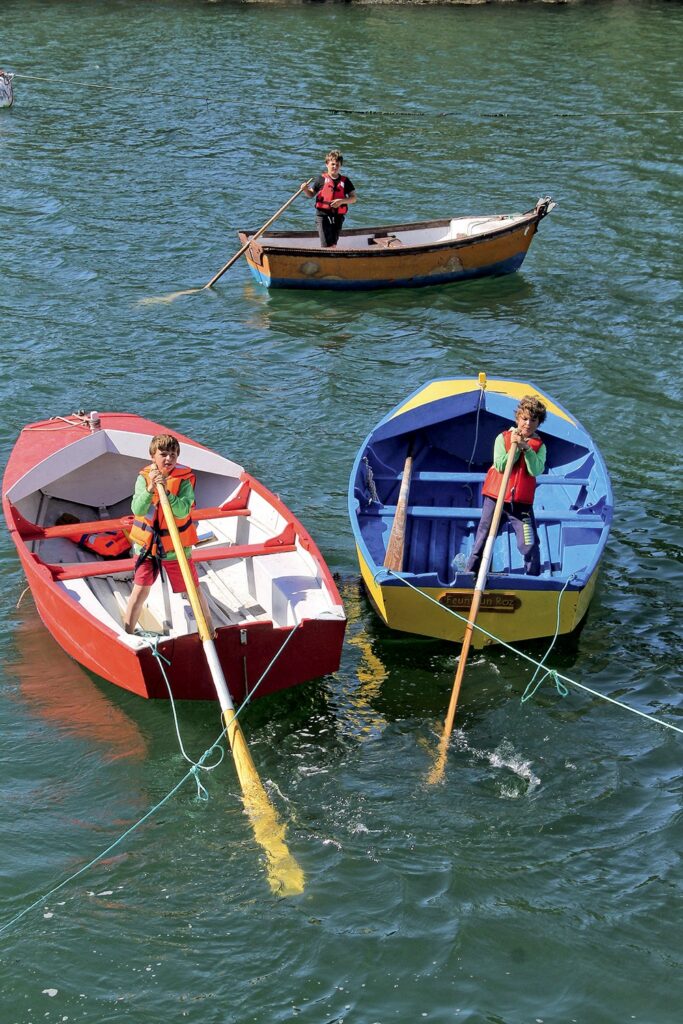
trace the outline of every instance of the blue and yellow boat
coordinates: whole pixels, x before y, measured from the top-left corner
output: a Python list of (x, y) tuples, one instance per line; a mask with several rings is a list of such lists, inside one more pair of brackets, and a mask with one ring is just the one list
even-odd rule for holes
[[(613, 513), (611, 482), (603, 459), (586, 429), (557, 402), (528, 382), (487, 379), (483, 373), (477, 378), (433, 380), (421, 387), (379, 422), (362, 444), (351, 473), (348, 501), (362, 579), (373, 605), (384, 622), (393, 629), (461, 642), (474, 590), (475, 578), (464, 570), (481, 514), (481, 490), (497, 434), (515, 423), (514, 411), (522, 395), (535, 395), (545, 403), (548, 415), (539, 432), (547, 447), (546, 471), (537, 480), (534, 509), (540, 543), (541, 576), (526, 576), (513, 531), (504, 525), (495, 542), (492, 563), (471, 643), (478, 648), (499, 641), (514, 642), (572, 632), (583, 619), (592, 596)], [(409, 474), (407, 501), (401, 500), (405, 521), (401, 569), (384, 568), (402, 484), (405, 500)]]

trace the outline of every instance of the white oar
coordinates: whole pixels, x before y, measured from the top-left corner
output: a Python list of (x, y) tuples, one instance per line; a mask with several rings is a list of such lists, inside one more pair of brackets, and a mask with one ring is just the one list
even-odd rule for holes
[(198, 628), (199, 634), (220, 705), (224, 725), (232, 752), (236, 770), (242, 789), (244, 805), (250, 818), (256, 839), (266, 853), (268, 879), (273, 892), (282, 895), (294, 895), (302, 893), (304, 888), (304, 873), (289, 851), (285, 839), (286, 828), (280, 821), (261, 782), (235, 713), (234, 707), (213, 640), (210, 634), (168, 497), (163, 485), (158, 484), (157, 488), (167, 527), (169, 531)]

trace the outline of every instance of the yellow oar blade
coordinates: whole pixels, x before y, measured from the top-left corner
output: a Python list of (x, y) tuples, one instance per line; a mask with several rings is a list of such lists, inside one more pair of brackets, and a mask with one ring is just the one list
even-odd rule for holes
[(286, 826), (282, 823), (261, 782), (242, 731), (232, 711), (224, 713), (224, 722), (232, 751), (236, 770), (242, 789), (244, 806), (250, 818), (255, 838), (266, 854), (268, 882), (273, 893), (284, 896), (298, 895), (304, 891), (305, 874), (289, 850), (286, 843)]
[(443, 781), (445, 766), (447, 759), (448, 748), (450, 735), (444, 730), (441, 737), (435, 762), (427, 777), (427, 783), (431, 785), (437, 784)]
[(196, 622), (203, 649), (221, 708), (223, 723), (226, 730), (237, 773), (243, 792), (244, 805), (249, 815), (256, 839), (265, 851), (268, 865), (268, 880), (272, 891), (280, 895), (295, 895), (303, 892), (304, 880), (303, 872), (288, 850), (285, 841), (285, 827), (280, 821), (261, 782), (235, 713), (234, 707), (213, 640), (210, 633), (198, 591), (194, 582), (164, 485), (157, 483), (157, 490), (168, 530), (171, 537)]

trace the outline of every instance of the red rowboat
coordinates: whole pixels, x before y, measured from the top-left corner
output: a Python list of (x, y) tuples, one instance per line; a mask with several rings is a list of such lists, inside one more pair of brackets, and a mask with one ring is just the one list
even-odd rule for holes
[[(163, 663), (174, 697), (182, 699), (216, 699), (214, 687), (188, 600), (171, 592), (163, 576), (155, 582), (139, 623), (148, 635), (129, 635), (123, 631), (122, 614), (132, 588), (134, 558), (105, 559), (76, 545), (80, 535), (124, 529), (131, 522), (130, 503), (139, 469), (149, 462), (149, 439), (168, 428), (130, 413), (92, 414), (53, 418), (25, 426), (12, 452), (3, 478), (3, 512), (43, 623), (68, 654), (94, 673), (146, 698), (169, 697), (159, 662), (152, 652), (150, 635), (169, 664)], [(180, 463), (190, 466), (196, 475), (196, 507), (193, 513), (201, 540), (191, 554), (217, 630), (216, 649), (235, 704), (242, 702), (266, 673), (253, 697), (259, 697), (335, 671), (339, 665), (346, 620), (342, 603), (329, 570), (308, 533), (282, 502), (242, 467), (173, 431), (180, 443)], [(79, 522), (55, 525), (65, 512)]]

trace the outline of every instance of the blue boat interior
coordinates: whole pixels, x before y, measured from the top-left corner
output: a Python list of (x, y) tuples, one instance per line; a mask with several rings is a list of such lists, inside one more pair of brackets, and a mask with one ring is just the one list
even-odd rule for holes
[[(481, 514), (483, 480), (491, 463), (496, 435), (513, 424), (516, 399), (479, 389), (386, 417), (367, 440), (355, 463), (350, 499), (357, 537), (375, 566), (382, 566), (396, 509), (406, 456), (411, 445), (413, 460), (408, 502), (403, 572), (417, 577), (421, 586), (472, 586), (472, 576), (464, 572)], [(541, 577), (526, 577), (513, 530), (504, 524), (495, 542), (489, 588), (514, 586), (520, 589), (560, 589), (570, 576), (572, 588), (584, 586), (599, 560), (612, 515), (611, 491), (607, 471), (588, 434), (580, 426), (550, 412), (538, 432), (547, 445), (546, 471), (538, 477), (534, 506), (541, 553)]]

